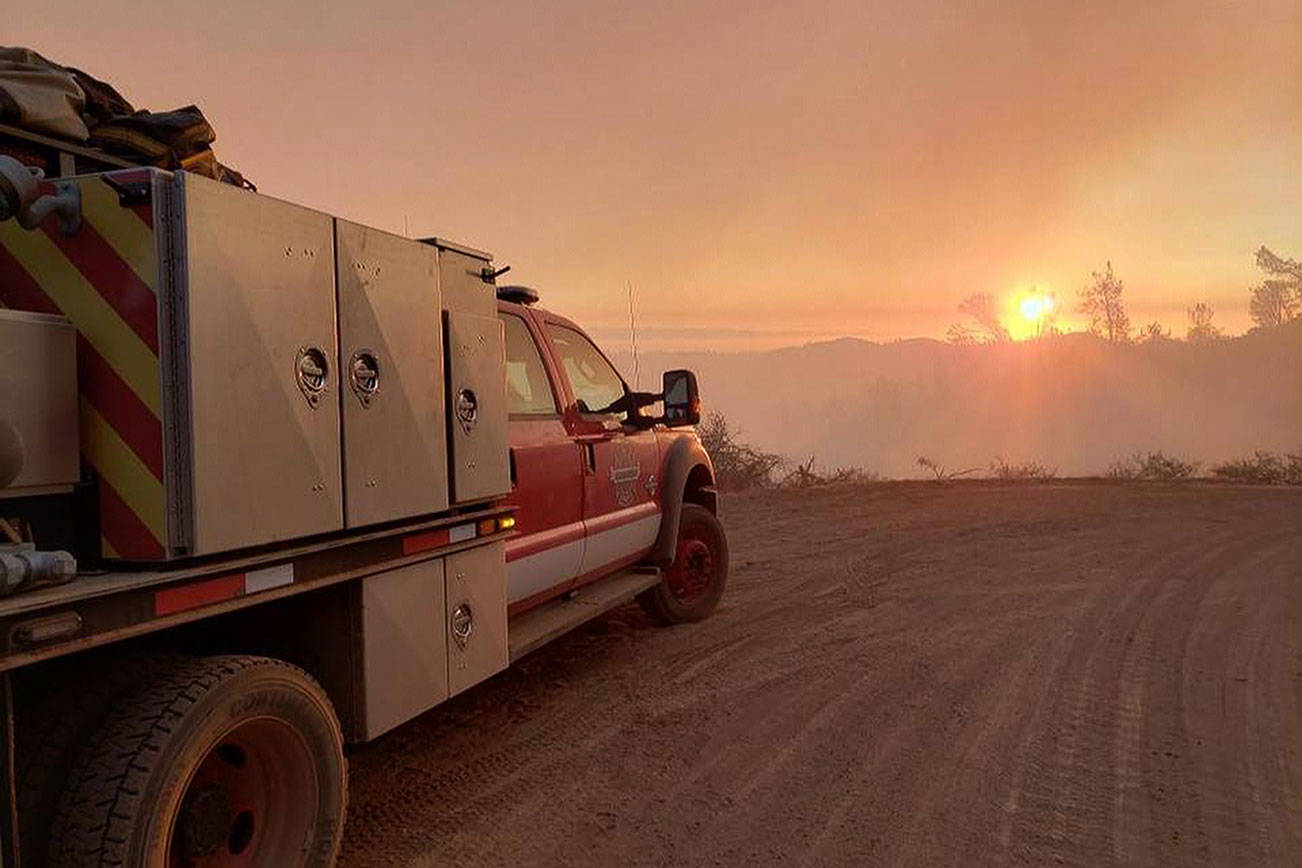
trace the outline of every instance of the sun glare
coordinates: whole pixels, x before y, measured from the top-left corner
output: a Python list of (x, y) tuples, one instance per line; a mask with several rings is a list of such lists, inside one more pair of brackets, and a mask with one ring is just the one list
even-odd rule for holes
[(1036, 338), (1054, 330), (1058, 314), (1056, 298), (1053, 293), (1035, 287), (1006, 296), (1004, 322), (1011, 337), (1016, 340), (1023, 340)]
[(1053, 312), (1054, 304), (1052, 297), (1039, 295), (1028, 295), (1020, 299), (1019, 306), (1022, 315), (1027, 321), (1036, 322)]

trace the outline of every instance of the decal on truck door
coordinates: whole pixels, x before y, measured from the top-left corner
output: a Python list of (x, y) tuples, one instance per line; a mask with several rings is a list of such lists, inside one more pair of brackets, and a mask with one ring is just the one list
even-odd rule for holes
[(637, 482), (640, 476), (640, 466), (635, 448), (628, 441), (620, 440), (613, 445), (612, 460), (610, 471), (610, 478), (615, 490), (615, 501), (622, 509), (631, 506), (637, 498)]

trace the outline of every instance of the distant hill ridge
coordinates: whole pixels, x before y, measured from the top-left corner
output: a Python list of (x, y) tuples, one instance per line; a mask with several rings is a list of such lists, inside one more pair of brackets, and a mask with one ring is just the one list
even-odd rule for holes
[[(1115, 461), (1141, 450), (1158, 450), (1207, 463), (1239, 456), (1260, 448), (1282, 451), (1302, 448), (1302, 321), (1207, 343), (1163, 340), (1140, 344), (1111, 344), (1087, 333), (1073, 333), (1035, 341), (962, 347), (926, 338), (882, 343), (850, 337), (755, 352), (648, 353), (640, 358), (643, 384), (671, 366), (697, 370), (706, 408), (722, 411), (750, 443), (801, 461), (814, 454), (822, 467), (854, 465), (891, 476), (917, 476), (916, 458), (923, 455), (950, 466), (987, 466), (996, 455), (1011, 461), (1040, 461), (1064, 475), (1098, 475)], [(615, 361), (628, 370), (626, 352)]]

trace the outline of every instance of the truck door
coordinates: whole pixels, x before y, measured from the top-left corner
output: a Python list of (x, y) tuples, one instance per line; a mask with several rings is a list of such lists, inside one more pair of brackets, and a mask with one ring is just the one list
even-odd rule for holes
[(501, 305), (498, 313), (504, 324), (512, 490), (507, 502), (517, 507), (518, 537), (507, 542), (507, 583), (509, 611), (516, 612), (569, 587), (580, 570), (584, 542), (581, 449), (562, 422), (560, 394), (549, 371), (526, 313), (513, 311), (511, 305)]
[(583, 510), (586, 538), (578, 584), (601, 578), (611, 572), (640, 560), (650, 550), (659, 529), (660, 513), (655, 497), (658, 466), (658, 444), (653, 431), (626, 424), (629, 414), (611, 412), (606, 408), (623, 398), (628, 389), (617, 371), (588, 337), (570, 325), (548, 319), (546, 326), (554, 354), (574, 397), (566, 416), (570, 431), (581, 450), (584, 476)]

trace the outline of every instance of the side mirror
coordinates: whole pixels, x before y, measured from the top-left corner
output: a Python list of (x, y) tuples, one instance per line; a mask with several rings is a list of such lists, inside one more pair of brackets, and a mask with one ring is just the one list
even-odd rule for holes
[(700, 420), (700, 400), (696, 377), (691, 370), (672, 370), (663, 373), (664, 421), (668, 426), (685, 426), (698, 424)]

